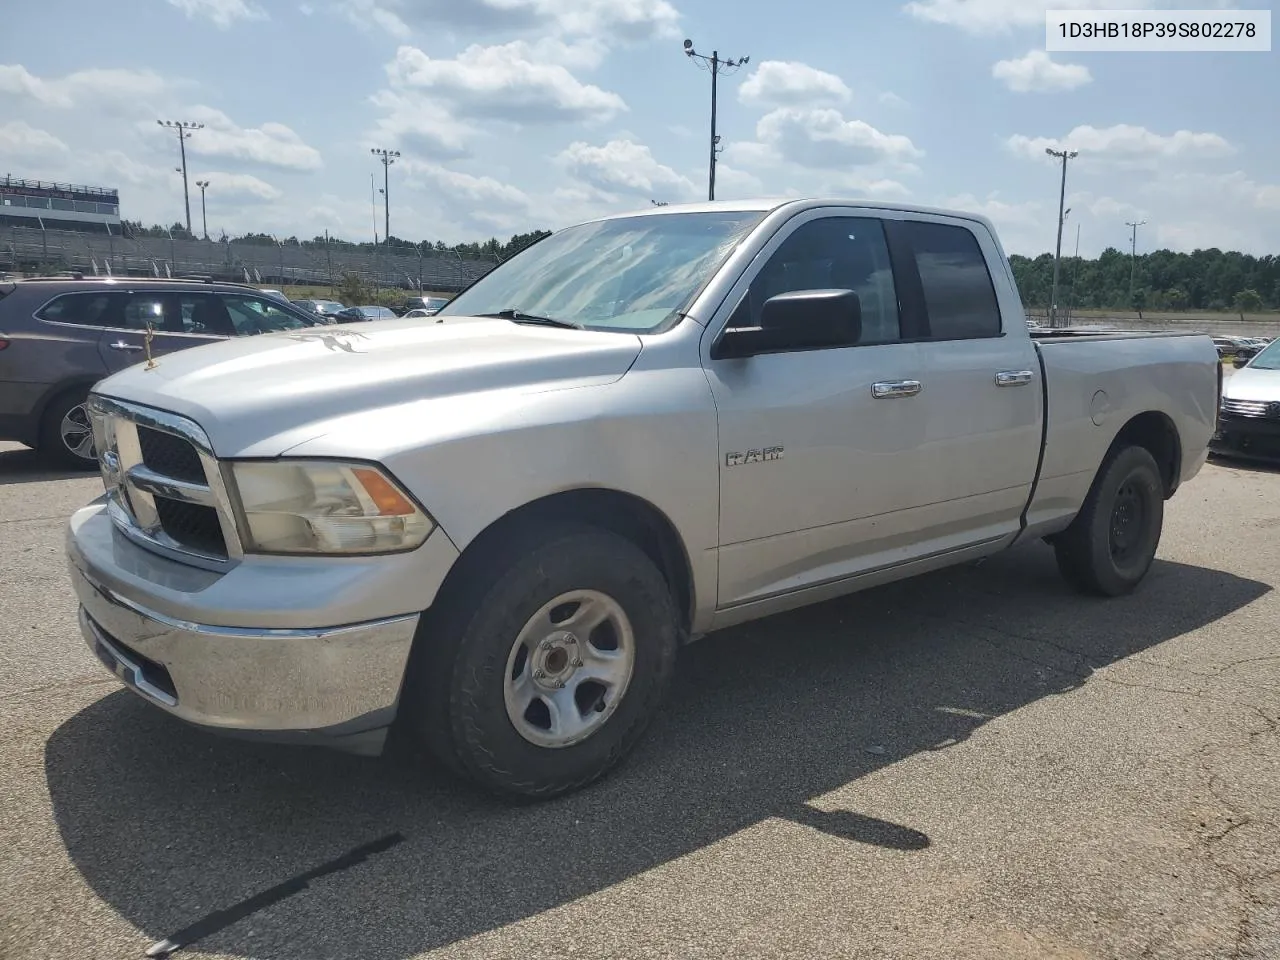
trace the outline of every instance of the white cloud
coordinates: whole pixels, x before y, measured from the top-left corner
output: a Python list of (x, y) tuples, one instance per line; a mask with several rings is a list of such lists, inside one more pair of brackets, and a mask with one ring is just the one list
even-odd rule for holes
[(411, 147), (422, 155), (440, 159), (455, 159), (470, 155), (469, 141), (477, 132), (475, 128), (454, 118), (447, 109), (431, 96), (414, 91), (400, 91), (387, 89), (376, 92), (369, 100), (383, 114), (376, 120), (370, 140), (385, 147)]
[[(975, 214), (987, 217), (999, 228), (1037, 226), (1045, 224), (1046, 205), (1040, 201), (1020, 202), (1009, 202), (1001, 199), (998, 193), (994, 192), (979, 200), (973, 193), (965, 193), (947, 198), (943, 206), (956, 211)], [(1056, 224), (1056, 210), (1054, 215), (1050, 217), (1050, 225)]]
[(1112, 10), (1189, 8), (1198, 9), (1230, 6), (1222, 0), (913, 0), (903, 6), (906, 12), (919, 20), (952, 26), (973, 34), (1000, 34), (1023, 28), (1040, 27), (1043, 31), (1046, 11), (1054, 9), (1089, 10)]
[(16, 159), (47, 160), (51, 154), (69, 154), (69, 149), (66, 143), (44, 130), (33, 127), (22, 121), (16, 120), (0, 125), (0, 156)]
[(518, 41), (498, 46), (470, 45), (453, 59), (435, 59), (413, 46), (400, 46), (394, 61), (387, 68), (393, 89), (415, 90), (439, 99), (462, 116), (501, 119), (516, 123), (576, 122), (607, 120), (628, 109), (620, 95), (580, 81), (563, 65), (536, 60), (528, 43)]
[(758, 197), (766, 193), (764, 182), (756, 175), (719, 161), (716, 167), (716, 193), (718, 199), (742, 199)]
[(479, 176), (447, 168), (441, 165), (416, 161), (406, 161), (405, 171), (415, 185), (424, 185), (429, 189), (460, 200), (469, 206), (498, 204), (508, 207), (527, 209), (530, 205), (529, 197), (524, 191), (488, 176)]
[(168, 0), (169, 4), (184, 12), (189, 19), (202, 18), (207, 19), (224, 30), (238, 20), (250, 21), (267, 19), (267, 14), (262, 8), (247, 0)]
[(1143, 187), (1145, 193), (1169, 197), (1194, 197), (1213, 206), (1223, 201), (1249, 210), (1264, 210), (1280, 212), (1280, 184), (1264, 184), (1253, 179), (1241, 170), (1227, 173), (1215, 174), (1191, 172), (1179, 172), (1171, 173), (1149, 182)]
[(1013, 92), (1048, 92), (1074, 90), (1093, 81), (1087, 66), (1054, 62), (1046, 51), (1033, 49), (1021, 58), (998, 61), (992, 68), (992, 76), (1001, 81)]
[(1014, 135), (1006, 141), (1006, 146), (1016, 154), (1037, 159), (1045, 159), (1045, 149), (1068, 149), (1080, 152), (1081, 160), (1101, 160), (1117, 163), (1149, 163), (1157, 160), (1223, 158), (1237, 152), (1227, 140), (1215, 133), (1180, 130), (1168, 135), (1160, 134), (1139, 126), (1122, 124), (1102, 129), (1086, 125), (1077, 127), (1060, 139)]
[(579, 140), (571, 144), (555, 158), (570, 174), (606, 191), (619, 191), (658, 200), (675, 200), (692, 199), (697, 189), (689, 179), (657, 160), (647, 146), (628, 139), (615, 139), (601, 146), (594, 146)]
[(218, 171), (202, 172), (193, 173), (190, 179), (192, 195), (198, 195), (194, 184), (198, 181), (208, 181), (210, 185), (207, 192), (209, 198), (216, 201), (259, 200), (269, 201), (279, 199), (282, 195), (279, 189), (257, 177), (247, 174)]
[(830, 170), (881, 164), (908, 166), (910, 161), (922, 157), (923, 153), (906, 136), (884, 133), (862, 120), (846, 120), (836, 109), (806, 109), (790, 107), (777, 109), (761, 118), (756, 127), (757, 145), (738, 144), (736, 148), (739, 157), (755, 163), (768, 162), (770, 158), (776, 158), (809, 168)]
[(149, 99), (162, 95), (170, 85), (158, 74), (150, 70), (110, 69), (89, 69), (75, 72), (58, 79), (46, 79), (34, 75), (22, 65), (0, 65), (0, 93), (33, 100), (43, 106), (64, 109), (94, 105), (104, 106), (123, 105), (139, 106)]
[(231, 158), (294, 170), (314, 170), (322, 167), (322, 158), (318, 150), (304, 142), (300, 136), (288, 126), (275, 122), (267, 122), (256, 128), (241, 127), (220, 110), (206, 106), (197, 106), (186, 110), (189, 120), (205, 123), (204, 128), (193, 132), (192, 138), (186, 142), (188, 155)]
[(781, 61), (763, 61), (739, 89), (739, 100), (745, 104), (769, 106), (814, 106), (820, 103), (843, 103), (851, 100), (851, 91), (840, 77), (799, 62)]
[(821, 194), (832, 194), (857, 199), (888, 201), (895, 200), (904, 200), (911, 196), (912, 191), (901, 182), (885, 177), (861, 177), (849, 175), (829, 177), (817, 192)]
[(442, 27), (477, 31), (499, 31), (508, 36), (517, 31), (545, 36), (549, 34), (596, 38), (602, 41), (642, 41), (660, 37), (678, 37), (679, 13), (668, 0), (341, 0), (349, 16), (359, 16), (365, 23), (373, 22), (400, 40), (417, 26), (436, 32)]
[(349, 22), (362, 29), (379, 28), (397, 40), (404, 41), (412, 35), (412, 30), (404, 20), (392, 9), (377, 0), (342, 0), (339, 8)]
[(891, 91), (883, 91), (877, 98), (880, 103), (892, 107), (905, 107), (909, 105), (905, 99)]

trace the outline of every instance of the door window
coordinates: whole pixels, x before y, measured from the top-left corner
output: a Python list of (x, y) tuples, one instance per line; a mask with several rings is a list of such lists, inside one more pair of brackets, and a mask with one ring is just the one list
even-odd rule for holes
[(921, 221), (901, 221), (900, 227), (915, 258), (923, 291), (931, 338), (939, 340), (973, 339), (1000, 336), (1002, 325), (996, 293), (981, 249), (974, 234), (966, 227)]
[(831, 217), (811, 221), (798, 227), (777, 249), (757, 275), (730, 323), (734, 327), (758, 326), (763, 305), (770, 298), (782, 293), (819, 289), (848, 289), (858, 294), (861, 306), (862, 334), (860, 344), (896, 343), (901, 337), (899, 307), (887, 242), (881, 221), (873, 218)]
[(233, 294), (222, 294), (218, 297), (227, 312), (236, 334), (241, 335), (251, 335), (309, 327), (309, 323), (298, 315), (286, 310), (264, 298)]
[(230, 314), (221, 299), (211, 294), (180, 293), (176, 296), (182, 332), (192, 334), (221, 337), (231, 337), (237, 334)]
[(37, 314), (40, 319), (52, 322), (95, 327), (107, 326), (107, 310), (109, 302), (109, 294), (81, 294), (64, 295), (55, 299), (43, 307)]
[(138, 293), (123, 295), (117, 322), (111, 325), (137, 330), (146, 330), (149, 324), (154, 331), (158, 332), (166, 330), (165, 313), (165, 299), (164, 295)]

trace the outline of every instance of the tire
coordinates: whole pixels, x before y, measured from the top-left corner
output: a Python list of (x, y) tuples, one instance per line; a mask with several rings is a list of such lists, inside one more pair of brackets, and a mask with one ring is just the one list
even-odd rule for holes
[[(622, 536), (591, 526), (530, 533), (505, 545), (503, 558), (490, 551), (482, 562), (470, 564), (424, 620), (406, 679), (407, 713), (413, 732), (442, 763), (486, 789), (507, 797), (545, 799), (581, 788), (604, 775), (632, 750), (659, 709), (673, 672), (681, 627), (666, 578), (643, 551)], [(574, 618), (608, 614), (599, 628), (573, 636)], [(552, 706), (562, 722), (553, 725)], [(608, 685), (591, 678), (607, 676)]]
[(1163, 525), (1164, 486), (1158, 466), (1149, 451), (1142, 447), (1130, 446), (1114, 451), (1102, 467), (1079, 513), (1071, 525), (1056, 538), (1054, 546), (1058, 567), (1067, 582), (1083, 593), (1111, 597), (1121, 596), (1134, 590), (1147, 574), (1159, 544)]
[(98, 470), (98, 461), (93, 448), (88, 416), (85, 408), (88, 392), (88, 388), (78, 388), (63, 393), (50, 401), (42, 417), (39, 442), (39, 456), (49, 465), (68, 470)]

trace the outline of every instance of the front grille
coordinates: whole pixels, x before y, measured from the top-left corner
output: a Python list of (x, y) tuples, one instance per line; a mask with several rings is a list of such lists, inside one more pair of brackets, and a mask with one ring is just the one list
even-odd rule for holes
[(138, 424), (137, 431), (144, 464), (150, 469), (161, 475), (193, 483), (206, 483), (204, 469), (196, 450), (187, 440), (170, 433)]
[(1224, 398), (1221, 405), (1221, 409), (1224, 414), (1230, 414), (1238, 416), (1263, 418), (1280, 420), (1280, 402), (1273, 402)]
[(100, 458), (110, 514), (119, 529), (142, 546), (201, 567), (241, 558), (242, 553), (224, 488), (220, 480), (208, 438), (198, 425), (184, 417), (95, 395), (89, 403), (96, 436), (103, 453)]
[(213, 557), (226, 558), (226, 546), (216, 508), (190, 503), (156, 495), (154, 501), (162, 531), (178, 545)]

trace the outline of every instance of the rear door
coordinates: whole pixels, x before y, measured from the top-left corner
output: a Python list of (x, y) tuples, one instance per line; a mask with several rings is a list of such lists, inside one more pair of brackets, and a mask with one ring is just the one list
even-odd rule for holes
[(146, 360), (147, 356), (158, 358), (166, 354), (225, 339), (225, 335), (204, 328), (193, 319), (201, 303), (211, 300), (211, 294), (166, 290), (135, 290), (110, 294), (111, 301), (107, 308), (106, 327), (99, 342), (102, 358), (108, 369), (114, 372)]
[(979, 222), (902, 213), (886, 221), (904, 303), (922, 314), (924, 337), (918, 345), (922, 368), (922, 395), (930, 413), (915, 465), (934, 484), (928, 499), (939, 506), (930, 518), (930, 552), (1004, 539), (1017, 533), (1037, 470), (1042, 442), (1043, 386), (1038, 357), (1015, 291), (998, 270), (1004, 258), (988, 229)]

